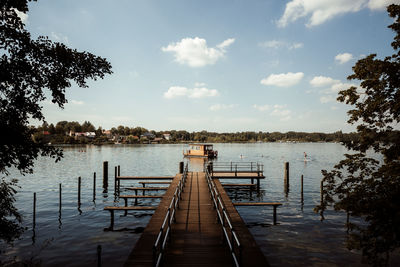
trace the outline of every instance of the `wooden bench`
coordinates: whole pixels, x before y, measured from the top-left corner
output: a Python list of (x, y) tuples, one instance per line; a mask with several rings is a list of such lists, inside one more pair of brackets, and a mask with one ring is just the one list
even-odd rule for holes
[(125, 203), (125, 207), (129, 206), (127, 204), (129, 198), (131, 198), (135, 199), (135, 205), (137, 205), (138, 204), (137, 199), (142, 198), (149, 198), (147, 199), (156, 198), (161, 198), (164, 196), (156, 195), (158, 196), (153, 195), (149, 196), (141, 195), (121, 195), (118, 197), (124, 199)]
[(103, 210), (107, 210), (109, 211), (111, 215), (111, 219), (110, 226), (109, 228), (106, 228), (106, 230), (113, 230), (114, 224), (114, 211), (118, 210), (122, 210), (126, 212), (125, 213), (130, 210), (137, 211), (151, 211), (156, 209), (158, 207), (152, 206), (129, 206), (121, 207), (111, 206), (107, 206), (103, 208), (105, 209)]
[(171, 180), (175, 177), (165, 176), (117, 176), (117, 172), (115, 175), (114, 186), (115, 189), (119, 194), (120, 190), (120, 181), (123, 180)]
[(233, 203), (234, 206), (273, 206), (273, 224), (276, 225), (277, 217), (276, 213), (277, 207), (282, 205), (282, 203), (274, 202), (236, 202), (238, 203)]
[(134, 190), (136, 195), (137, 195), (138, 190), (142, 190), (143, 196), (145, 192), (145, 191), (149, 191), (154, 190), (154, 191), (161, 190), (166, 190), (170, 187), (128, 187), (125, 189), (130, 190)]
[(144, 188), (146, 184), (171, 184), (171, 183), (169, 180), (168, 182), (164, 181), (156, 181), (158, 182), (152, 181), (142, 181), (138, 183), (143, 185)]

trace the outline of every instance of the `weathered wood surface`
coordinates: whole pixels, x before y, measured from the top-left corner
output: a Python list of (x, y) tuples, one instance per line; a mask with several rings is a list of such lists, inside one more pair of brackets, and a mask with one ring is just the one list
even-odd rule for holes
[[(217, 219), (216, 212), (213, 208), (204, 173), (189, 173), (176, 216), (176, 221), (172, 226), (170, 243), (168, 243), (165, 257), (162, 266), (232, 266), (232, 257), (223, 236), (222, 228)], [(164, 196), (146, 228), (128, 258), (124, 266), (153, 266), (153, 259), (152, 248), (159, 232), (162, 223), (176, 187), (181, 176), (177, 175)], [(227, 195), (220, 182), (216, 180), (217, 187), (227, 208), (228, 213), (236, 232), (243, 247), (242, 260), (242, 266), (269, 266), (269, 265), (240, 216)]]
[(164, 176), (144, 176), (146, 177), (140, 176), (116, 176), (118, 177), (114, 177), (118, 180), (166, 180), (164, 179), (170, 180), (174, 179), (174, 177)]

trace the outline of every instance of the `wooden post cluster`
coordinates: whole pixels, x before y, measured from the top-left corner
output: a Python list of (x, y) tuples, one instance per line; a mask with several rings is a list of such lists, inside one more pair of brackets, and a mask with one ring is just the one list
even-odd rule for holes
[(285, 192), (287, 193), (289, 190), (289, 162), (285, 162), (284, 165), (284, 182)]
[(104, 161), (103, 164), (103, 187), (104, 189), (108, 188), (108, 161)]

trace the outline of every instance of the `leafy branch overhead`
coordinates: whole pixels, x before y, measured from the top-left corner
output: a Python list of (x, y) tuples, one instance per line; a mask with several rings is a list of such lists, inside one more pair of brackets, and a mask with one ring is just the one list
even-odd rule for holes
[[(379, 60), (376, 54), (372, 54), (358, 61), (353, 68), (353, 74), (347, 78), (351, 80), (361, 80), (360, 88), (352, 87), (339, 93), (338, 101), (351, 105), (355, 107), (348, 112), (349, 116), (348, 122), (352, 124), (357, 123), (358, 142), (344, 142), (347, 148), (356, 152), (356, 154), (345, 154), (346, 159), (342, 160), (329, 172), (323, 169), (323, 202), (314, 209), (322, 215), (328, 206), (333, 206), (335, 210), (343, 210), (353, 217), (360, 217), (364, 223), (348, 222), (349, 236), (347, 243), (348, 249), (361, 249), (368, 262), (376, 266), (388, 265), (390, 252), (400, 248), (400, 133), (397, 129), (400, 118), (400, 5), (390, 5), (387, 9), (390, 17), (394, 18), (394, 23), (388, 27), (396, 33), (391, 45), (395, 51), (394, 55)], [(375, 152), (375, 157), (371, 158), (366, 155)]]
[[(42, 36), (34, 40), (26, 29), (24, 24), (20, 18), (19, 14), (28, 12), (28, 0), (2, 0), (0, 4), (0, 119), (0, 138), (8, 143), (0, 143), (0, 174), (9, 175), (8, 169), (13, 167), (18, 169), (22, 174), (32, 172), (34, 161), (39, 155), (52, 157), (58, 160), (62, 157), (62, 152), (55, 148), (32, 140), (33, 129), (28, 126), (30, 120), (45, 121), (41, 102), (51, 95), (51, 101), (62, 108), (67, 101), (65, 97), (65, 90), (71, 86), (71, 82), (75, 82), (80, 87), (87, 87), (87, 80), (101, 78), (112, 73), (110, 63), (104, 58), (99, 57), (87, 52), (82, 52), (69, 48), (61, 43), (51, 41), (46, 37)], [(14, 217), (17, 221), (21, 220), (13, 206), (14, 184), (6, 182), (3, 176), (1, 186), (1, 201), (7, 202), (11, 208), (0, 214), (0, 221), (2, 225), (0, 232), (6, 231), (2, 222), (7, 223), (7, 216)], [(5, 197), (7, 192), (11, 193), (11, 197)], [(1, 239), (5, 236), (1, 234)]]

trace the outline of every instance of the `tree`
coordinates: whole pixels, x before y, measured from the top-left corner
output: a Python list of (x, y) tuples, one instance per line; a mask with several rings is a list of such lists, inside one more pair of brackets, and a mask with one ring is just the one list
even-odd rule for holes
[[(324, 201), (314, 209), (322, 215), (328, 206), (333, 206), (335, 210), (341, 210), (347, 212), (350, 216), (362, 218), (364, 223), (348, 222), (349, 236), (347, 244), (349, 249), (361, 249), (364, 255), (370, 263), (376, 266), (387, 265), (390, 253), (400, 246), (400, 132), (394, 129), (400, 121), (400, 25), (400, 5), (390, 5), (387, 9), (390, 16), (394, 19), (394, 23), (388, 27), (397, 34), (391, 44), (396, 53), (383, 59), (376, 58), (376, 54), (372, 54), (358, 61), (353, 68), (353, 74), (347, 78), (351, 80), (361, 80), (360, 88), (353, 87), (339, 92), (338, 101), (351, 105), (355, 108), (349, 111), (349, 118), (348, 122), (352, 124), (357, 123), (357, 131), (359, 135), (359, 142), (345, 142), (346, 147), (356, 152), (355, 154), (345, 154), (346, 158), (337, 164), (331, 172), (322, 171), (324, 184), (323, 193)], [(368, 149), (382, 156), (382, 161), (366, 156)]]
[[(55, 148), (32, 140), (33, 129), (28, 126), (30, 119), (45, 123), (41, 102), (46, 99), (46, 88), (50, 93), (52, 102), (62, 108), (67, 101), (65, 97), (65, 90), (70, 87), (73, 80), (79, 87), (87, 87), (87, 79), (103, 78), (105, 74), (111, 74), (111, 65), (107, 60), (87, 52), (81, 52), (68, 48), (64, 44), (50, 41), (47, 37), (40, 36), (35, 41), (31, 38), (18, 14), (28, 12), (28, 0), (2, 0), (0, 5), (0, 118), (1, 140), (7, 140), (7, 143), (0, 144), (0, 173), (2, 181), (0, 190), (1, 202), (5, 201), (10, 208), (6, 212), (2, 212), (0, 220), (4, 220), (11, 225), (13, 220), (20, 221), (16, 210), (13, 206), (12, 199), (15, 192), (15, 184), (6, 182), (5, 178), (9, 173), (8, 168), (15, 167), (23, 174), (33, 172), (33, 162), (39, 155), (53, 157), (57, 162), (62, 156), (62, 152)], [(8, 229), (0, 227), (2, 233)], [(10, 241), (12, 237), (4, 239)], [(19, 236), (16, 232), (14, 237)]]

